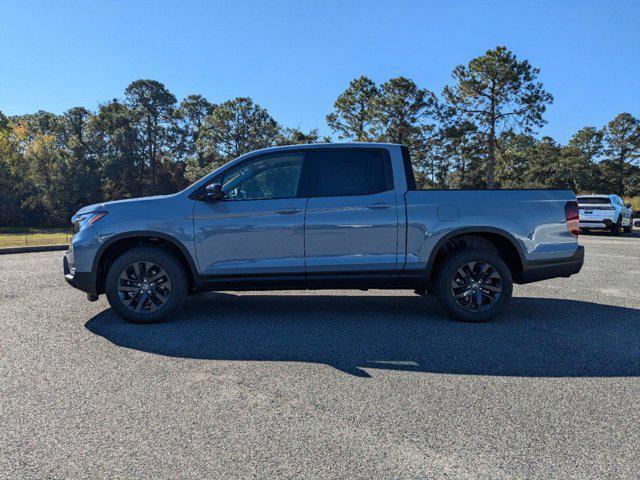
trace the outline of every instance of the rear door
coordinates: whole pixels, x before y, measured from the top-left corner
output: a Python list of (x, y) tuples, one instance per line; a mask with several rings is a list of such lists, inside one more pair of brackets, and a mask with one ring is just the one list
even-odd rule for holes
[(387, 150), (378, 148), (334, 148), (309, 150), (306, 160), (310, 172), (305, 225), (305, 255), (307, 278), (310, 282), (346, 275), (386, 278), (395, 270), (398, 260), (398, 213), (393, 183), (391, 161)]

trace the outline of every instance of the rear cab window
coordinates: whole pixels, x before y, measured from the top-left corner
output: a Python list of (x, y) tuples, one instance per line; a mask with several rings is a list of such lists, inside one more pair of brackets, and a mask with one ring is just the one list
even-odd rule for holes
[(407, 186), (407, 190), (411, 191), (417, 189), (416, 184), (415, 177), (411, 161), (410, 154), (408, 147), (403, 145), (401, 148), (403, 163), (405, 174)]
[(333, 149), (313, 149), (308, 151), (305, 160), (305, 186), (309, 197), (324, 197), (343, 196), (366, 195), (378, 193), (393, 189), (393, 180), (391, 163), (389, 155), (385, 149), (373, 148), (337, 148)]

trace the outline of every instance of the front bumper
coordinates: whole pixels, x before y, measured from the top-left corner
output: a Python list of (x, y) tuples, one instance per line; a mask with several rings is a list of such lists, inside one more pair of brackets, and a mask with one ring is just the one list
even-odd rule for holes
[(80, 290), (92, 295), (97, 295), (97, 287), (95, 272), (79, 272), (75, 270), (75, 266), (73, 262), (73, 251), (71, 248), (65, 255), (63, 259), (63, 267), (64, 277), (67, 283)]
[(571, 257), (560, 259), (538, 260), (525, 262), (523, 266), (523, 274), (520, 283), (529, 283), (542, 280), (559, 277), (568, 277), (579, 272), (583, 266), (584, 260), (584, 246), (578, 246), (575, 252)]
[(96, 231), (92, 225), (84, 228), (72, 236), (68, 250), (65, 254), (63, 261), (63, 271), (65, 279), (71, 286), (95, 296), (97, 293), (97, 275), (95, 265), (95, 258), (101, 243)]

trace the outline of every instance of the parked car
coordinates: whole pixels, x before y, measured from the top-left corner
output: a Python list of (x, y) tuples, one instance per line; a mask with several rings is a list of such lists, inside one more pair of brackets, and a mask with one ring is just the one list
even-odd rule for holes
[(104, 293), (115, 311), (130, 322), (143, 323), (157, 322), (176, 312), (190, 291), (354, 288), (413, 289), (418, 293), (434, 292), (445, 309), (456, 318), (468, 321), (486, 321), (503, 311), (511, 299), (513, 282), (526, 283), (556, 277), (567, 277), (580, 271), (585, 251), (578, 244), (578, 206), (573, 192), (566, 190), (417, 190), (407, 147), (391, 144), (315, 144), (271, 148), (243, 155), (176, 194), (103, 203), (82, 208), (72, 219), (77, 232), (64, 259), (64, 275), (70, 284), (88, 293), (89, 301)]
[(607, 229), (615, 235), (619, 235), (621, 231), (628, 233), (632, 232), (632, 220), (633, 212), (630, 204), (625, 204), (619, 196), (612, 194), (607, 195), (599, 194), (592, 195), (578, 195), (577, 200), (579, 205), (580, 227), (583, 231), (587, 231), (591, 229)]

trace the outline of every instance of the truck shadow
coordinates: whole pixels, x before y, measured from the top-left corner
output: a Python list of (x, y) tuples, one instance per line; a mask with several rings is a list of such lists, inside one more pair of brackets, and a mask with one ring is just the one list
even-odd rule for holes
[(544, 298), (515, 297), (507, 315), (488, 324), (466, 324), (453, 321), (444, 316), (433, 298), (381, 296), (330, 296), (321, 294), (300, 296), (211, 293), (190, 298), (180, 313), (167, 323), (152, 325), (135, 325), (124, 322), (109, 308), (86, 322), (87, 329), (119, 346), (167, 356), (196, 359), (245, 361), (288, 361), (327, 364), (352, 375), (368, 377), (372, 368), (450, 374), (537, 377), (599, 377), (640, 375), (640, 310), (579, 301)]

